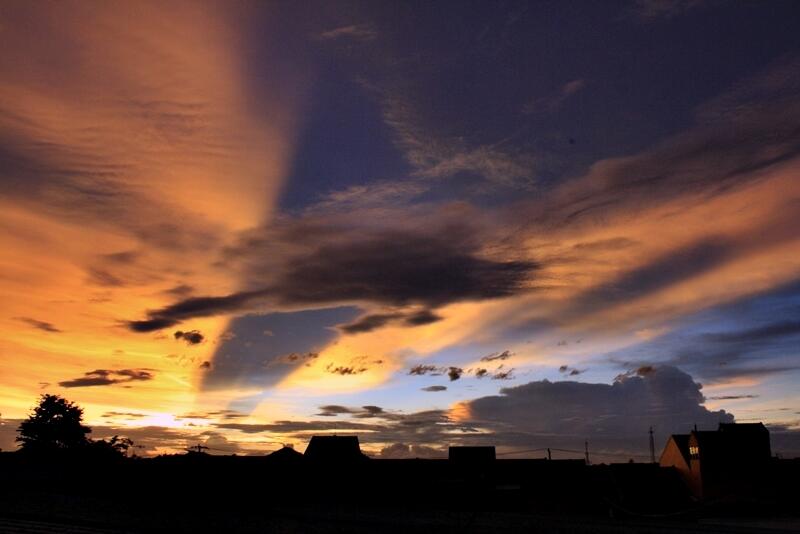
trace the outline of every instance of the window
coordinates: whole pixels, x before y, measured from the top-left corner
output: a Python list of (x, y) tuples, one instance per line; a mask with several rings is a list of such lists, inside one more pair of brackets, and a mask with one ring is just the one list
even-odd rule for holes
[(699, 459), (699, 447), (695, 446), (691, 446), (689, 447), (690, 457), (693, 459)]

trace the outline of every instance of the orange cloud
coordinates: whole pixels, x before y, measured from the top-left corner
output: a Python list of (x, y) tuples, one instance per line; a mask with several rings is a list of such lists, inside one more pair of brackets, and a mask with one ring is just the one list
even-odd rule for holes
[[(38, 5), (17, 4), (0, 6), (4, 47), (0, 51), (0, 70), (4, 72), (0, 96), (0, 137), (3, 141), (5, 195), (0, 201), (0, 292), (4, 294), (4, 313), (0, 320), (0, 391), (4, 415), (22, 415), (45, 383), (51, 392), (57, 383), (96, 369), (154, 368), (152, 381), (69, 390), (91, 418), (111, 407), (125, 406), (168, 412), (191, 407), (199, 364), (210, 356), (211, 346), (186, 347), (169, 336), (137, 336), (118, 326), (120, 321), (175, 299), (168, 291), (176, 286), (215, 292), (236, 290), (241, 282), (236, 275), (214, 266), (218, 248), (247, 228), (261, 225), (270, 217), (291, 156), (298, 104), (279, 83), (258, 90), (258, 101), (246, 73), (245, 37), (239, 34), (245, 8), (188, 2), (82, 3)], [(226, 318), (194, 320), (191, 326), (213, 340), (225, 330)], [(51, 323), (58, 331), (44, 337), (32, 321)], [(178, 352), (192, 365), (184, 367), (166, 355)], [(13, 318), (30, 318), (26, 326)]]

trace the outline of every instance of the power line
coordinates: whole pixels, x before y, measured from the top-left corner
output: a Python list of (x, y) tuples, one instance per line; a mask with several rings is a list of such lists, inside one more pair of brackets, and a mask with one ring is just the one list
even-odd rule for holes
[(502, 453), (497, 453), (496, 456), (510, 455), (515, 454), (519, 454), (531, 452), (533, 452), (544, 451), (548, 449), (546, 447), (542, 448), (530, 449), (523, 450), (506, 452)]
[[(521, 454), (525, 453), (547, 451), (548, 449), (552, 451), (570, 453), (586, 456), (588, 451), (588, 447), (583, 450), (541, 447), (541, 448), (519, 450), (517, 451), (509, 451), (501, 453), (497, 453), (496, 456), (503, 456)], [(620, 452), (603, 452), (593, 451), (595, 456), (605, 457), (628, 458), (649, 458), (649, 455), (639, 454), (635, 454)]]

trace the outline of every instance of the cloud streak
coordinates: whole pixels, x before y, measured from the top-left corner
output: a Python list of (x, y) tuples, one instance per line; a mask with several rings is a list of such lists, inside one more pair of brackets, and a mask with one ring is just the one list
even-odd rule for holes
[(61, 333), (62, 331), (51, 323), (27, 317), (17, 317), (16, 320), (23, 322), (39, 330), (50, 333)]
[[(308, 307), (352, 303), (402, 306), (421, 305), (433, 308), (458, 301), (494, 299), (511, 296), (523, 290), (537, 268), (535, 261), (497, 260), (481, 256), (476, 245), (459, 231), (451, 231), (443, 235), (393, 230), (366, 237), (348, 235), (343, 239), (321, 244), (296, 257), (288, 258), (271, 286), (222, 296), (192, 297), (147, 313), (147, 319), (128, 321), (128, 327), (135, 332), (147, 332), (169, 327), (191, 318), (244, 312), (260, 306), (304, 306)], [(367, 332), (401, 318), (407, 326), (430, 324), (440, 319), (430, 309), (415, 312), (371, 314), (340, 328), (349, 333)], [(251, 252), (257, 258), (260, 251)]]
[(152, 380), (156, 377), (152, 369), (121, 369), (117, 370), (97, 369), (86, 373), (81, 377), (57, 383), (62, 387), (71, 388), (112, 385), (116, 384)]
[(378, 31), (370, 25), (364, 24), (355, 24), (351, 25), (342, 26), (325, 31), (318, 34), (317, 39), (325, 41), (344, 40), (348, 39), (358, 41), (371, 41), (378, 37)]
[(583, 89), (586, 84), (585, 80), (577, 79), (565, 83), (560, 89), (557, 94), (548, 97), (536, 98), (531, 100), (524, 105), (523, 109), (523, 113), (527, 114), (550, 113), (557, 111), (562, 106), (565, 101)]

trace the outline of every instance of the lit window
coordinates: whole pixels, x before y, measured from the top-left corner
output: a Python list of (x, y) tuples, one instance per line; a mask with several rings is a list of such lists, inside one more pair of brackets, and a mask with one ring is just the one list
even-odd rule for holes
[(695, 459), (699, 458), (699, 447), (695, 446), (690, 446), (689, 449), (690, 454), (691, 458)]

